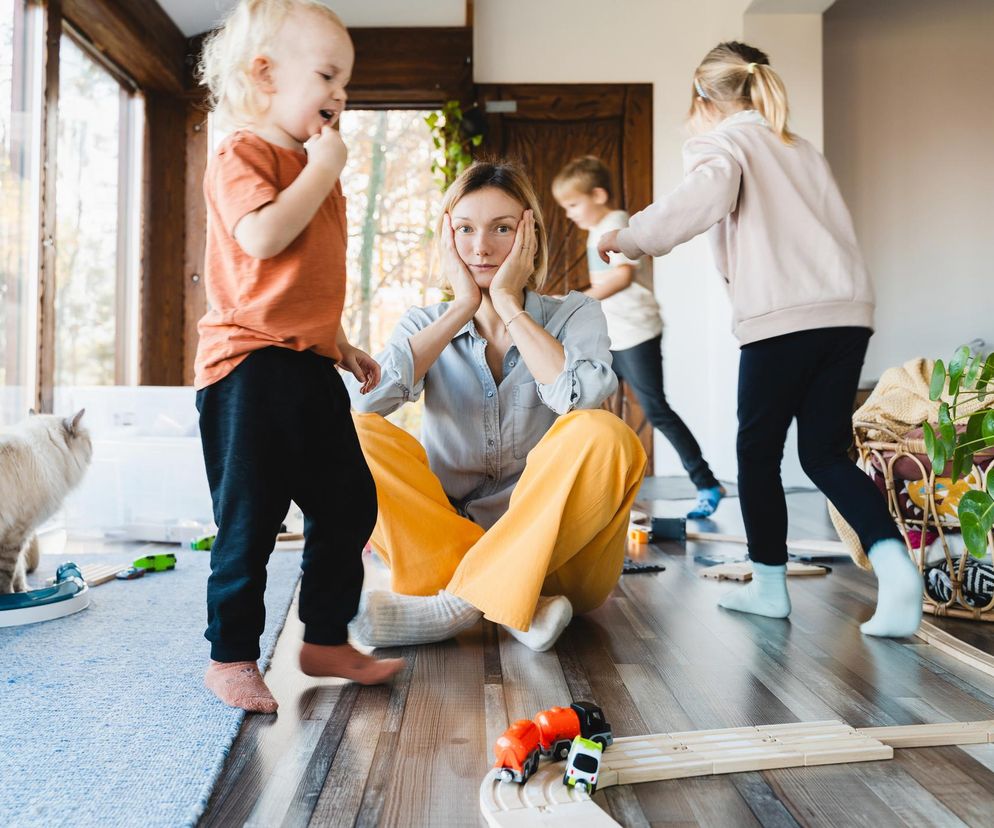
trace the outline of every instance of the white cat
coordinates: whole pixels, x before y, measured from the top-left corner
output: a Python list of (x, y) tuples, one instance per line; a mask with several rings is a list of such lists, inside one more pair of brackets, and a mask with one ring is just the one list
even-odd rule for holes
[(56, 512), (66, 495), (81, 481), (92, 457), (92, 444), (88, 431), (79, 424), (85, 411), (81, 410), (72, 417), (64, 418), (54, 415), (33, 415), (21, 422), (0, 432), (0, 594), (27, 590), (25, 572), (36, 565), (37, 551), (33, 541), (33, 530)]

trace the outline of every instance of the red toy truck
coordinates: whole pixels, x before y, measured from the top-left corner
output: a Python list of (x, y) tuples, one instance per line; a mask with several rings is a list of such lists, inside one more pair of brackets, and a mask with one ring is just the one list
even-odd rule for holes
[(502, 781), (524, 783), (538, 768), (540, 754), (539, 739), (539, 729), (532, 720), (521, 719), (513, 723), (495, 743), (494, 751), (497, 759), (494, 767), (500, 769), (500, 777)]
[(557, 706), (540, 712), (531, 720), (519, 720), (513, 723), (497, 741), (494, 750), (497, 760), (494, 767), (499, 769), (502, 781), (524, 783), (537, 768), (540, 754), (555, 760), (566, 759), (575, 736), (580, 736), (598, 743), (604, 748), (613, 743), (613, 735), (609, 724), (605, 721), (601, 708), (594, 703), (582, 701), (573, 703), (567, 708)]

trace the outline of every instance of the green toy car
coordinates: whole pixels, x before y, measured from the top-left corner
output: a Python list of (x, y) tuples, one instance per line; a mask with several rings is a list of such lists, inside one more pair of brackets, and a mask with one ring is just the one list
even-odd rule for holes
[(133, 566), (147, 571), (158, 572), (175, 569), (176, 565), (176, 555), (172, 553), (160, 553), (142, 557), (133, 561)]

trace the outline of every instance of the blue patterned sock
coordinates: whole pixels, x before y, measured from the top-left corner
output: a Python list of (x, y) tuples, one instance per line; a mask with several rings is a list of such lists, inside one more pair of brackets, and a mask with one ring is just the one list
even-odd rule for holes
[(922, 614), (923, 579), (916, 566), (910, 557), (903, 541), (896, 539), (885, 539), (874, 544), (868, 554), (878, 581), (878, 595), (876, 611), (872, 617), (859, 628), (864, 634), (885, 637), (905, 637), (913, 635), (920, 625)]
[(721, 485), (704, 489), (699, 489), (697, 495), (697, 502), (694, 508), (686, 514), (688, 519), (704, 519), (710, 517), (715, 511), (719, 502), (727, 492)]
[(768, 565), (752, 562), (753, 578), (748, 584), (725, 594), (719, 601), (719, 606), (736, 611), (750, 613), (773, 618), (786, 618), (791, 610), (791, 604), (786, 585), (786, 565)]

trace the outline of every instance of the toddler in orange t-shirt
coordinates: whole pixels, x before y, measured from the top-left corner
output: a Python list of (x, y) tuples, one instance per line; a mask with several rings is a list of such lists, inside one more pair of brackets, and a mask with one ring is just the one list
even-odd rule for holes
[(224, 703), (250, 711), (275, 712), (277, 704), (258, 671), (259, 639), (264, 627), (266, 567), (280, 525), (293, 499), (305, 514), (305, 533), (299, 611), (305, 630), (299, 665), (307, 675), (344, 677), (365, 684), (384, 682), (405, 665), (401, 659), (375, 660), (350, 646), (346, 627), (357, 611), (363, 578), (361, 551), (376, 521), (376, 491), (353, 427), (349, 398), (335, 364), (355, 375), (365, 393), (379, 383), (379, 365), (367, 354), (349, 344), (339, 323), (345, 296), (346, 219), (340, 179), (348, 151), (333, 125), (344, 107), (354, 54), (349, 34), (335, 14), (317, 0), (241, 0), (205, 46), (200, 70), (217, 114), (236, 127), (208, 164), (204, 185), (208, 214), (205, 283), (210, 308), (200, 322), (195, 381), (203, 447), (218, 533), (212, 550), (207, 596), (211, 660), (204, 677), (208, 688)]

